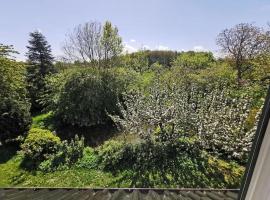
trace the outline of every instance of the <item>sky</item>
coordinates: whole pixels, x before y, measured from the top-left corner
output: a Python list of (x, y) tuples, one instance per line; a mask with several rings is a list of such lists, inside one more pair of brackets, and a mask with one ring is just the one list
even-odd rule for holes
[(0, 43), (14, 45), (15, 49), (21, 53), (18, 56), (18, 60), (25, 60), (25, 54), (29, 38), (29, 33), (35, 30), (39, 30), (44, 34), (52, 48), (53, 55), (56, 57), (63, 55), (62, 51), (62, 47), (68, 33), (72, 32), (73, 28), (77, 25), (90, 21), (98, 21), (103, 23), (107, 20), (111, 21), (119, 29), (119, 33), (123, 40), (126, 50), (130, 52), (143, 48), (150, 49), (187, 51), (188, 50), (199, 50), (218, 52), (218, 46), (216, 46), (216, 37), (224, 28), (230, 28), (235, 25), (242, 22), (253, 23), (258, 26), (266, 26), (267, 22), (270, 22), (270, 0), (0, 0)]

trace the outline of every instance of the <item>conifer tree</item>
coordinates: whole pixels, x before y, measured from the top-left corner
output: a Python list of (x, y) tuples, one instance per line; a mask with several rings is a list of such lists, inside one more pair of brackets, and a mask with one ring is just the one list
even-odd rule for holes
[(30, 97), (32, 105), (31, 110), (35, 112), (35, 111), (39, 111), (43, 108), (39, 101), (40, 97), (43, 93), (45, 89), (45, 77), (50, 74), (55, 72), (55, 69), (53, 65), (53, 57), (51, 53), (51, 47), (46, 40), (46, 38), (39, 31), (35, 31), (31, 33), (30, 34), (29, 46), (27, 46), (28, 51), (26, 55), (27, 55), (28, 59), (27, 76), (28, 86), (29, 97)]

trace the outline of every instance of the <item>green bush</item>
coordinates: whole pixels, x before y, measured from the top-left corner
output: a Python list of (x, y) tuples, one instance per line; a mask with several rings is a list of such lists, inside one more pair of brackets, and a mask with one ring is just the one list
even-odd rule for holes
[[(56, 117), (60, 118), (63, 123), (66, 124), (76, 125), (81, 127), (88, 126), (106, 125), (106, 124), (110, 123), (110, 118), (108, 117), (108, 113), (112, 114), (117, 112), (117, 97), (121, 90), (123, 85), (119, 83), (121, 79), (117, 79), (114, 77), (118, 74), (110, 70), (98, 70), (96, 69), (85, 69), (71, 70), (62, 74), (65, 78), (59, 75), (52, 77), (48, 84), (49, 91), (48, 96), (44, 95), (43, 104), (48, 104), (49, 108), (55, 110)], [(59, 86), (59, 81), (63, 82)], [(55, 80), (56, 77), (59, 80)]]
[(98, 168), (98, 157), (94, 149), (90, 147), (86, 147), (83, 152), (83, 155), (81, 159), (80, 158), (76, 164), (77, 169), (78, 168), (93, 169)]
[(84, 139), (82, 136), (81, 140), (77, 135), (76, 135), (73, 141), (73, 139), (69, 142), (65, 141), (61, 142), (58, 146), (57, 151), (49, 156), (48, 159), (41, 162), (38, 168), (42, 171), (47, 172), (63, 169), (68, 169), (80, 159), (83, 157), (84, 145)]
[(48, 159), (51, 155), (56, 153), (58, 149), (61, 142), (60, 143), (60, 138), (56, 136), (50, 131), (37, 128), (31, 128), (24, 142), (21, 146), (23, 155), (24, 155), (26, 167), (35, 168), (42, 162)]
[(25, 72), (24, 66), (22, 64), (6, 58), (0, 57), (0, 119), (0, 142), (4, 143), (7, 140), (14, 139), (19, 136), (27, 132), (29, 128), (31, 123), (30, 108), (30, 104), (26, 96), (26, 86), (24, 74)]
[[(98, 155), (99, 161), (101, 164), (101, 168), (108, 170), (114, 171), (120, 168), (121, 166), (121, 159), (123, 156), (124, 151), (123, 150), (124, 146), (125, 146), (123, 142), (121, 142), (114, 140), (108, 140), (110, 141), (106, 141), (103, 145), (98, 148)], [(128, 154), (127, 156), (129, 156)]]
[(68, 168), (74, 164), (80, 159), (81, 159), (83, 155), (84, 145), (84, 137), (80, 138), (76, 135), (70, 142), (66, 141), (61, 142), (59, 137), (58, 137), (48, 130), (45, 130), (37, 128), (31, 128), (28, 135), (24, 142), (21, 146), (24, 157), (23, 161), (22, 166), (29, 169), (38, 169), (45, 172), (52, 171), (63, 168)]

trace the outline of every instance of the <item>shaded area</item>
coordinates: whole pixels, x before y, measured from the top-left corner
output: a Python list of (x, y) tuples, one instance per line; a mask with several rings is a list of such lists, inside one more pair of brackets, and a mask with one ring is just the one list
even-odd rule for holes
[(6, 163), (9, 160), (15, 155), (19, 147), (18, 143), (12, 142), (14, 143), (9, 143), (4, 145), (0, 145), (0, 164)]
[(24, 188), (9, 188), (7, 189), (0, 189), (0, 195), (1, 199), (6, 200), (16, 199), (17, 200), (28, 200), (26, 199), (36, 200), (47, 199), (45, 200), (56, 199), (83, 200), (138, 200), (142, 199), (153, 200), (172, 200), (176, 199), (189, 200), (221, 200), (219, 199), (228, 200), (236, 200), (238, 195), (239, 190), (221, 190), (199, 189), (87, 189), (55, 188), (41, 188), (43, 189), (35, 188), (28, 189)]
[(60, 140), (66, 140), (71, 141), (69, 140), (74, 139), (75, 135), (82, 136), (85, 138), (85, 145), (88, 146), (94, 147), (98, 146), (104, 142), (105, 141), (113, 137), (117, 134), (117, 130), (115, 126), (111, 123), (107, 125), (94, 126), (88, 127), (82, 127), (74, 125), (63, 124), (63, 123), (60, 118), (58, 118), (51, 112), (47, 112), (49, 113), (41, 113), (33, 117), (33, 121), (32, 128), (36, 128), (47, 129), (51, 131), (55, 131), (57, 135), (62, 139)]
[(96, 147), (100, 145), (117, 134), (117, 131), (115, 127), (111, 126), (103, 126), (87, 127), (83, 127), (67, 125), (58, 125), (56, 131), (57, 135), (62, 139), (60, 140), (67, 140), (69, 141), (75, 137), (77, 134), (80, 138), (82, 135), (85, 139), (85, 145), (87, 146)]

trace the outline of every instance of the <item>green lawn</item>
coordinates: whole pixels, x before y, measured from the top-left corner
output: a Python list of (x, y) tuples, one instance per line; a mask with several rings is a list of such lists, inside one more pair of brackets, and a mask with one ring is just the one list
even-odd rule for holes
[(59, 171), (48, 173), (44, 173), (39, 171), (33, 172), (29, 172), (24, 170), (19, 167), (22, 157), (19, 155), (14, 155), (11, 159), (4, 163), (0, 163), (0, 187), (20, 186), (43, 187), (128, 187), (129, 184), (124, 181), (119, 181), (120, 177), (115, 177), (111, 174), (99, 170), (89, 169), (81, 169), (75, 168), (67, 170)]

